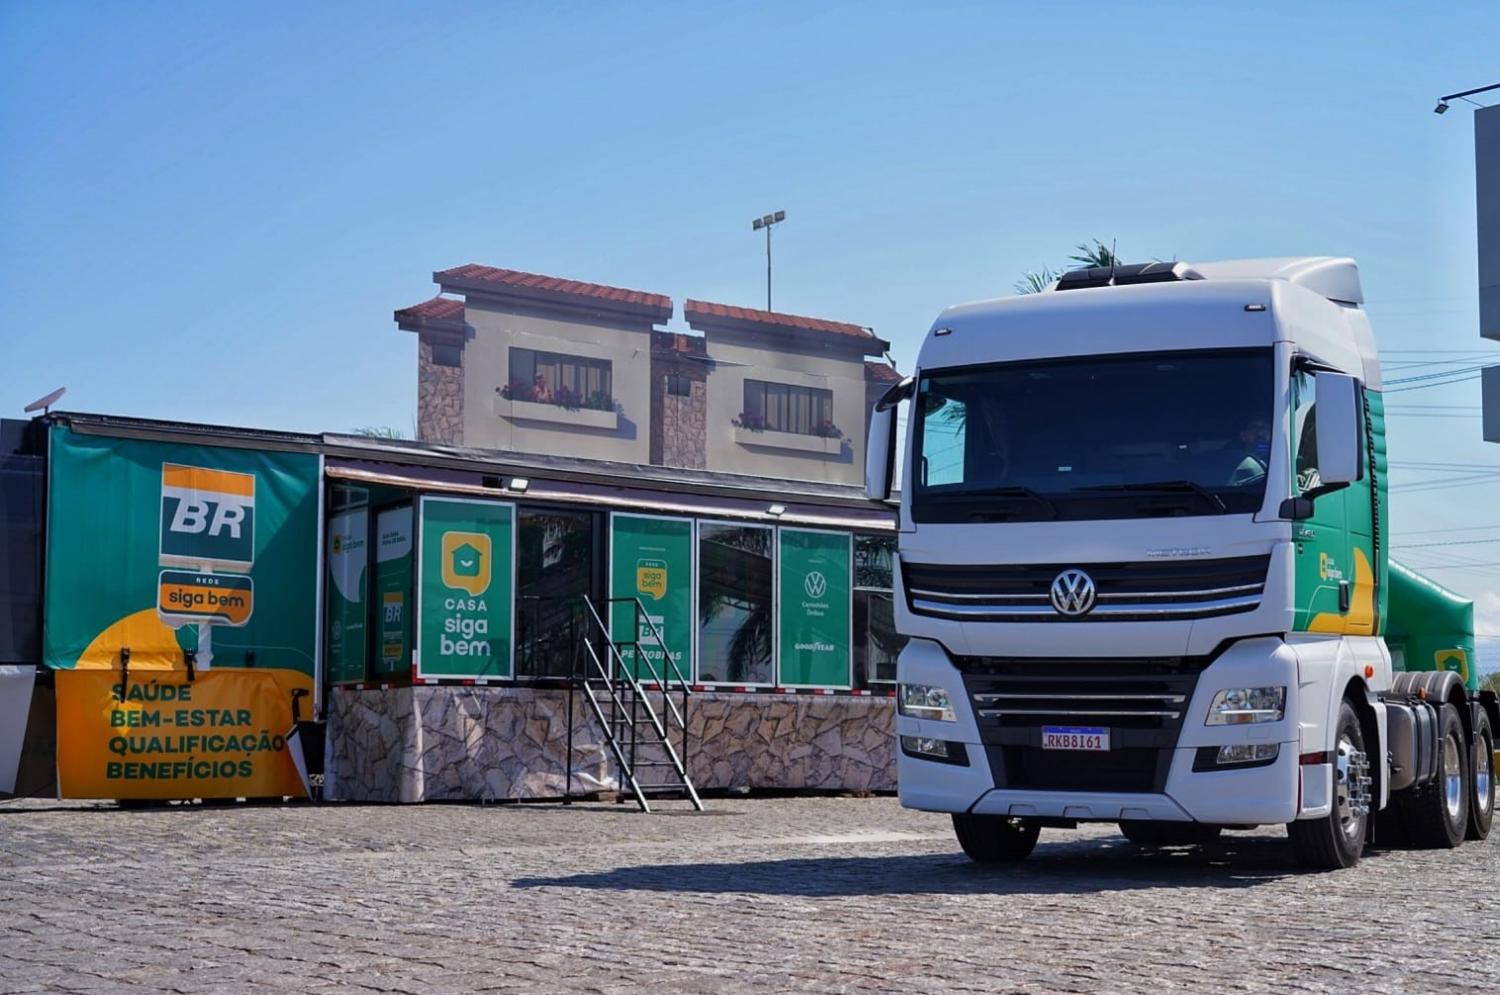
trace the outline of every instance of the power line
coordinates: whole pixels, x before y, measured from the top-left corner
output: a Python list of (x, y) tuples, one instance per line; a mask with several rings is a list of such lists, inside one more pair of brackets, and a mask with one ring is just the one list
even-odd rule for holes
[(1500, 538), (1482, 538), (1478, 539), (1456, 540), (1423, 543), (1405, 544), (1396, 544), (1393, 548), (1398, 550), (1453, 546), (1466, 546), (1480, 544), (1500, 542)]

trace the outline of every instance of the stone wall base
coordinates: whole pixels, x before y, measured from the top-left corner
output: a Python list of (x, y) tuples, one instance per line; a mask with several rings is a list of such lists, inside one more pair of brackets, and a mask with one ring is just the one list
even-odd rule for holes
[[(557, 798), (566, 793), (567, 691), (510, 687), (418, 687), (367, 690), (335, 689), (330, 699), (326, 798), (370, 803)], [(699, 693), (688, 700), (689, 773), (699, 790), (752, 789), (891, 791), (895, 790), (894, 699), (856, 696)], [(610, 790), (619, 782), (602, 730), (580, 690), (574, 701), (574, 792)]]

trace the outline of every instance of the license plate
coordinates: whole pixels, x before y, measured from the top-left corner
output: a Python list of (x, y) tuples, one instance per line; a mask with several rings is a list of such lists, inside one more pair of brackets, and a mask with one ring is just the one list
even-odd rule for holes
[(1110, 732), (1108, 728), (1098, 727), (1069, 727), (1043, 726), (1042, 731), (1042, 748), (1052, 750), (1070, 750), (1106, 752), (1110, 750)]

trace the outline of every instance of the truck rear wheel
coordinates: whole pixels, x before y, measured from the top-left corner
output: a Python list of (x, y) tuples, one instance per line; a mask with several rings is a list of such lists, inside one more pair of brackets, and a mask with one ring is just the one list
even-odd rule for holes
[(973, 860), (980, 863), (1016, 862), (1026, 858), (1035, 847), (1041, 827), (1034, 821), (1002, 816), (955, 813), (952, 817), (956, 836), (963, 851)]
[(1144, 846), (1170, 846), (1202, 844), (1212, 842), (1220, 836), (1223, 826), (1193, 822), (1176, 822), (1137, 820), (1121, 820), (1119, 824), (1120, 831), (1131, 843)]
[(1294, 821), (1288, 824), (1288, 833), (1298, 862), (1306, 868), (1333, 870), (1352, 867), (1359, 861), (1365, 845), (1370, 809), (1370, 787), (1369, 766), (1360, 722), (1350, 702), (1344, 699), (1341, 703), (1336, 728), (1336, 747), (1334, 753), (1333, 801), (1330, 813), (1322, 818)]
[(1402, 806), (1411, 840), (1417, 848), (1450, 849), (1460, 845), (1464, 838), (1469, 818), (1470, 776), (1470, 752), (1458, 710), (1452, 703), (1444, 703), (1438, 709), (1438, 767), (1436, 779), (1429, 783), (1406, 793)]
[(1484, 840), (1489, 834), (1493, 820), (1496, 785), (1494, 774), (1494, 734), (1488, 715), (1480, 710), (1475, 726), (1470, 760), (1471, 778), (1470, 806), (1465, 838), (1469, 840)]

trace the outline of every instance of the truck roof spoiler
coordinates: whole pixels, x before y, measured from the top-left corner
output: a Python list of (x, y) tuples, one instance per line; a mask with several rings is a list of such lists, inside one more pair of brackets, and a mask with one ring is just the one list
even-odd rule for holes
[(1349, 257), (1280, 257), (1201, 263), (1168, 261), (1078, 269), (1063, 273), (1052, 288), (1057, 291), (1110, 286), (1195, 280), (1280, 279), (1305, 288), (1333, 302), (1348, 305), (1363, 305), (1363, 295), (1357, 264)]
[(1202, 275), (1187, 263), (1155, 261), (1147, 263), (1094, 267), (1071, 270), (1061, 274), (1054, 289), (1060, 291), (1096, 287), (1182, 281), (1203, 279)]

